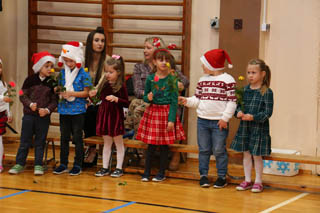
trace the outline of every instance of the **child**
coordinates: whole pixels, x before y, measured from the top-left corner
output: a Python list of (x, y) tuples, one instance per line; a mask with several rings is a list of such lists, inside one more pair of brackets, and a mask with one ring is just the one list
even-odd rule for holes
[[(249, 84), (244, 88), (243, 101), (243, 106), (238, 105), (235, 114), (237, 118), (241, 119), (240, 125), (236, 135), (230, 147), (235, 150), (243, 153), (243, 159), (245, 179), (236, 189), (241, 191), (249, 189), (253, 192), (262, 192), (263, 190), (262, 180), (263, 164), (262, 156), (270, 155), (271, 151), (271, 139), (269, 131), (269, 118), (271, 117), (273, 110), (273, 91), (269, 88), (271, 76), (270, 70), (263, 60), (255, 59), (249, 62), (247, 69), (247, 77)], [(252, 185), (251, 181), (252, 157), (253, 156), (255, 171), (256, 172), (255, 183)]]
[(147, 77), (144, 94), (144, 101), (150, 104), (144, 113), (140, 123), (136, 139), (144, 142), (148, 144), (145, 165), (145, 170), (143, 175), (141, 181), (149, 181), (151, 169), (151, 159), (156, 148), (160, 146), (160, 169), (157, 175), (151, 181), (161, 181), (165, 180), (165, 171), (167, 166), (168, 154), (169, 149), (168, 145), (173, 143), (177, 140), (185, 140), (185, 135), (183, 129), (176, 112), (177, 111), (178, 93), (178, 84), (170, 73), (169, 75), (169, 68), (167, 65), (170, 59), (171, 55), (169, 51), (165, 49), (159, 49), (154, 52), (153, 58), (154, 68), (154, 72)]
[(199, 149), (199, 161), (200, 183), (200, 187), (208, 187), (210, 186), (208, 178), (209, 162), (211, 153), (215, 156), (217, 172), (218, 177), (214, 184), (214, 188), (224, 188), (227, 184), (226, 178), (228, 162), (228, 157), (226, 149), (226, 140), (228, 133), (228, 122), (234, 113), (236, 108), (235, 85), (235, 81), (233, 77), (223, 71), (226, 58), (230, 68), (232, 67), (229, 55), (223, 49), (215, 49), (207, 52), (200, 58), (205, 76), (201, 77), (197, 85), (195, 96), (189, 98), (179, 97), (179, 101), (186, 106), (197, 108), (197, 113), (198, 117), (197, 124), (197, 137)]
[(82, 136), (83, 138), (84, 114), (86, 111), (86, 99), (88, 96), (89, 87), (91, 86), (91, 79), (88, 73), (82, 68), (83, 56), (82, 43), (73, 41), (62, 46), (62, 50), (58, 65), (61, 66), (64, 64), (64, 69), (61, 70), (61, 77), (59, 80), (60, 87), (63, 86), (59, 96), (63, 99), (59, 101), (58, 108), (60, 125), (61, 139), (60, 166), (53, 171), (54, 174), (61, 174), (69, 171), (68, 170), (69, 142), (72, 134), (72, 140), (75, 145), (75, 154), (73, 167), (69, 172), (70, 175), (79, 175), (81, 172), (84, 149)]
[(54, 111), (57, 106), (57, 98), (54, 92), (54, 86), (55, 82), (50, 78), (51, 70), (55, 63), (55, 58), (48, 52), (44, 51), (44, 52), (35, 53), (32, 58), (34, 74), (26, 78), (22, 87), (22, 94), (20, 94), (20, 101), (22, 102), (24, 115), (22, 119), (22, 123), (20, 145), (16, 157), (16, 165), (12, 167), (9, 171), (10, 174), (17, 174), (23, 171), (30, 146), (32, 145), (33, 136), (35, 135), (34, 146), (35, 153), (34, 174), (37, 175), (44, 175), (43, 162), (44, 146), (45, 144), (50, 122), (50, 114)]
[(9, 102), (13, 101), (11, 99), (11, 98), (5, 95), (3, 94), (5, 94), (7, 90), (7, 86), (5, 82), (3, 80), (2, 68), (3, 64), (1, 58), (0, 61), (0, 174), (4, 169), (2, 163), (4, 152), (3, 142), (2, 139), (2, 135), (5, 134), (6, 130), (6, 126), (5, 125), (7, 121), (10, 122), (11, 122), (12, 118), (9, 106)]
[(96, 134), (102, 136), (104, 140), (103, 155), (103, 167), (94, 175), (98, 177), (104, 176), (110, 174), (111, 170), (112, 169), (108, 167), (110, 158), (113, 141), (115, 143), (117, 151), (117, 165), (115, 171), (110, 175), (113, 177), (119, 177), (123, 175), (122, 165), (124, 160), (125, 150), (123, 142), (124, 126), (124, 113), (123, 108), (128, 106), (129, 104), (127, 91), (124, 82), (125, 71), (123, 58), (117, 55), (113, 55), (112, 57), (106, 60), (105, 67), (105, 75), (106, 81), (102, 89), (101, 93), (100, 98), (102, 102), (98, 110), (96, 128)]

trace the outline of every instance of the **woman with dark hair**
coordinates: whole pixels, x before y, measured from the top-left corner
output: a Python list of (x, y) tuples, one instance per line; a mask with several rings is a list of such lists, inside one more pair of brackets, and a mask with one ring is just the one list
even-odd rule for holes
[[(103, 79), (103, 75), (102, 75), (104, 67), (104, 63), (106, 56), (106, 38), (103, 27), (98, 27), (89, 33), (87, 37), (85, 55), (85, 67), (87, 68), (92, 80), (94, 87), (98, 90), (99, 85), (103, 85), (99, 79)], [(87, 110), (85, 116), (85, 125), (84, 127), (85, 137), (96, 136), (96, 117), (98, 110), (98, 104), (93, 102), (89, 102)], [(96, 145), (89, 147), (85, 154), (84, 163), (84, 167), (90, 167), (96, 164), (97, 158)]]

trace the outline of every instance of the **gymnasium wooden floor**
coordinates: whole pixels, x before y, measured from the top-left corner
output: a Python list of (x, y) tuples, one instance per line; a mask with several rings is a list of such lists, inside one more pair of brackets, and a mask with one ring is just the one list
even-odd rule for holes
[[(9, 175), (8, 170), (14, 163), (14, 157), (18, 144), (5, 144), (6, 158), (4, 162), (5, 170), (0, 176), (0, 212), (117, 212), (188, 212), (306, 212), (320, 212), (320, 177), (308, 174), (300, 174), (294, 177), (283, 177), (264, 175), (264, 179), (268, 183), (269, 187), (265, 189), (263, 193), (239, 192), (235, 190), (236, 184), (234, 180), (224, 189), (200, 188), (197, 180), (189, 180), (178, 178), (169, 178), (162, 183), (146, 182), (141, 182), (139, 174), (127, 173), (122, 178), (101, 177), (97, 178), (93, 176), (97, 168), (87, 169), (79, 176), (69, 176), (68, 174), (52, 175), (52, 166), (49, 166), (49, 171), (43, 176), (33, 176), (33, 152), (29, 154), (26, 170), (18, 175)], [(181, 165), (181, 171), (197, 173), (197, 162), (189, 161)], [(229, 169), (233, 175), (241, 175), (241, 168), (231, 165)], [(214, 169), (210, 175), (213, 179)]]

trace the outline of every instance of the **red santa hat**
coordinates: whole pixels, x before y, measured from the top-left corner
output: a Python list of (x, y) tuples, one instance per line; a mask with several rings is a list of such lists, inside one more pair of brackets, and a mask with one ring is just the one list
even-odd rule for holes
[(207, 51), (204, 55), (200, 57), (200, 60), (209, 70), (213, 71), (217, 71), (222, 70), (226, 67), (224, 65), (226, 59), (228, 62), (228, 68), (230, 68), (230, 70), (233, 66), (229, 56), (225, 50), (221, 49), (212, 49), (214, 50)]
[(64, 62), (63, 57), (65, 57), (74, 60), (76, 63), (77, 68), (80, 68), (82, 64), (84, 59), (83, 54), (83, 49), (82, 51), (83, 44), (80, 42), (75, 41), (71, 41), (64, 45), (62, 45), (62, 49), (61, 54), (59, 58), (58, 66), (61, 67), (63, 66)]
[(33, 69), (35, 73), (39, 72), (43, 65), (48, 62), (52, 62), (54, 65), (56, 60), (54, 56), (52, 56), (49, 52), (45, 51), (37, 53), (34, 53), (32, 57), (32, 61), (34, 64), (32, 68)]

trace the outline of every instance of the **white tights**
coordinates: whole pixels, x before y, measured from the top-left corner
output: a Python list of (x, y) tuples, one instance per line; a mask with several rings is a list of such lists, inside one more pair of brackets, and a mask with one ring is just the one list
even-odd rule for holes
[(4, 151), (3, 143), (2, 136), (0, 136), (0, 166), (2, 166), (2, 163)]
[[(250, 151), (247, 151), (243, 153), (243, 161), (245, 177), (245, 181), (247, 182), (251, 182), (252, 161), (252, 155), (248, 152)], [(262, 156), (253, 156), (254, 163), (256, 176), (255, 179), (255, 183), (262, 183), (263, 162), (262, 157)]]
[(111, 152), (113, 141), (115, 142), (117, 153), (117, 164), (116, 168), (121, 169), (122, 169), (122, 166), (124, 158), (125, 150), (123, 142), (123, 138), (122, 135), (117, 136), (113, 137), (106, 135), (103, 136), (104, 141), (103, 154), (103, 168), (107, 168), (109, 167), (109, 163)]

